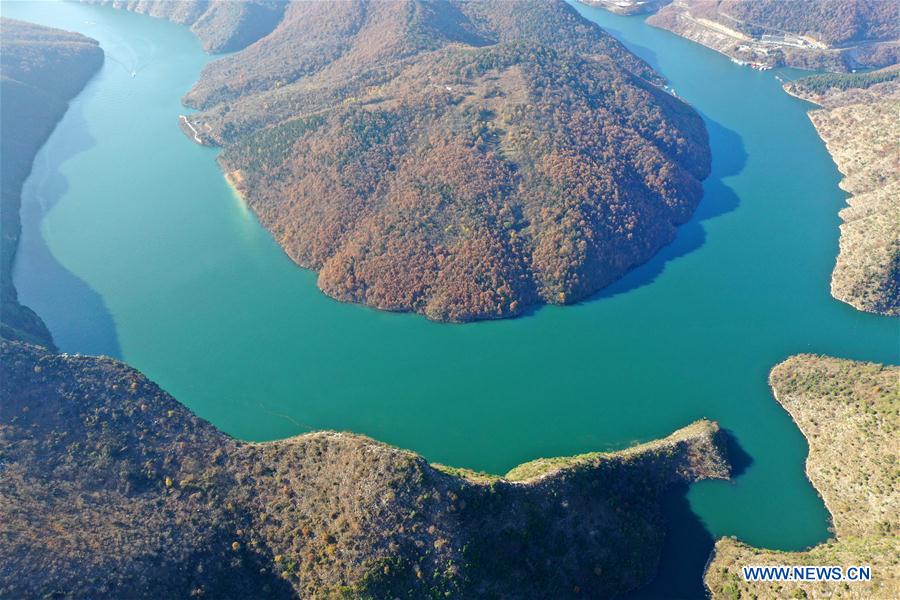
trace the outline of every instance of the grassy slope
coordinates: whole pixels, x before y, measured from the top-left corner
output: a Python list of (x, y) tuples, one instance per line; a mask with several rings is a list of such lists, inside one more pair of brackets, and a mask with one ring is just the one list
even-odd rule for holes
[(900, 68), (893, 67), (877, 72), (852, 75), (811, 77), (787, 84), (787, 92), (824, 106), (809, 113), (810, 117), (844, 177), (840, 186), (853, 195), (840, 215), (844, 222), (841, 226), (840, 250), (832, 278), (832, 295), (860, 310), (891, 315), (900, 315), (900, 202), (900, 157), (897, 152), (897, 141), (900, 137), (900, 123), (896, 118), (900, 105), (900, 86), (897, 79)]
[[(705, 577), (706, 585), (717, 599), (819, 598), (890, 599), (900, 597), (900, 539), (898, 535), (900, 508), (897, 462), (900, 421), (900, 368), (810, 355), (799, 355), (791, 358), (774, 368), (770, 376), (770, 383), (778, 400), (791, 415), (807, 439), (810, 447), (806, 473), (822, 496), (832, 515), (836, 538), (804, 552), (781, 552), (750, 547), (730, 537), (719, 540)], [(868, 565), (872, 567), (873, 581), (869, 583), (746, 583), (739, 574), (741, 565)]]
[(62, 590), (76, 597), (149, 597), (181, 597), (202, 593), (212, 597), (570, 597), (578, 591), (588, 597), (609, 597), (645, 583), (655, 572), (664, 529), (657, 497), (666, 486), (730, 474), (717, 425), (701, 421), (663, 440), (618, 453), (596, 454), (554, 463), (554, 470), (520, 468), (508, 478), (456, 476), (431, 466), (419, 456), (353, 434), (321, 432), (266, 444), (246, 444), (233, 440), (195, 416), (133, 369), (111, 359), (56, 355), (34, 346), (4, 341), (0, 343), (0, 445), (4, 482), (0, 490), (0, 597), (34, 597)]

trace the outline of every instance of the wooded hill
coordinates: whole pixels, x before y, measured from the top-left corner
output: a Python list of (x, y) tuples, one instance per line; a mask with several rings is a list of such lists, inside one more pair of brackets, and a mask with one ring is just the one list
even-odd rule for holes
[(830, 46), (836, 46), (855, 42), (897, 40), (900, 36), (900, 24), (897, 4), (891, 1), (867, 0), (723, 0), (717, 3), (717, 10), (723, 16), (740, 23), (741, 29), (757, 36), (767, 32), (780, 31), (812, 36)]
[(431, 465), (417, 455), (348, 433), (320, 432), (265, 444), (239, 443), (198, 418), (138, 372), (112, 359), (54, 354), (23, 343), (0, 341), (0, 444), (3, 478), (0, 494), (0, 596), (7, 598), (54, 597), (91, 598), (526, 598), (613, 597), (646, 583), (655, 575), (665, 531), (659, 496), (665, 489), (705, 478), (726, 478), (729, 474), (723, 434), (715, 423), (700, 421), (661, 440), (614, 453), (598, 453), (524, 464), (503, 478)]
[(225, 146), (220, 162), (256, 214), (296, 263), (320, 271), (319, 287), (334, 297), (391, 310), (416, 311), (438, 320), (461, 321), (518, 315), (535, 303), (569, 303), (590, 295), (648, 258), (673, 238), (677, 225), (689, 219), (702, 194), (700, 182), (710, 170), (706, 133), (698, 114), (657, 87), (659, 76), (610, 37), (563, 2), (429, 2), (399, 0), (387, 2), (291, 2), (273, 31), (242, 51), (211, 63), (184, 100), (202, 111), (190, 117), (204, 143)]
[(242, 49), (272, 31), (281, 19), (286, 5), (284, 0), (136, 0), (81, 0), (86, 3), (110, 5), (159, 18), (164, 18), (189, 27), (200, 39), (207, 52), (231, 52)]
[(900, 62), (900, 23), (896, 2), (874, 0), (679, 0), (666, 4), (648, 19), (647, 23), (670, 31), (716, 50), (743, 62), (841, 72), (867, 67), (883, 67)]

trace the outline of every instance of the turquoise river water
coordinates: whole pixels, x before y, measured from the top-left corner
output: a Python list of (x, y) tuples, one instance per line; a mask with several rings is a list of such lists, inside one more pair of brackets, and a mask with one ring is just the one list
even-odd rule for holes
[(463, 325), (436, 324), (414, 315), (386, 313), (330, 300), (315, 288), (315, 274), (295, 267), (228, 186), (214, 160), (217, 151), (193, 144), (179, 129), (180, 100), (210, 59), (187, 28), (123, 11), (73, 4), (3, 2), (2, 14), (84, 33), (99, 40), (107, 56), (105, 66), (77, 99), (37, 158), (23, 197), (23, 235), (14, 275), (22, 302), (44, 317), (62, 351), (112, 354), (134, 365), (201, 416), (240, 439), (268, 440), (324, 428), (350, 430), (419, 452), (432, 461), (499, 473), (532, 458), (618, 448), (662, 436), (703, 416), (717, 420), (732, 433), (746, 456), (744, 471), (732, 481), (698, 483), (668, 509), (676, 519), (659, 582), (643, 593), (651, 598), (699, 596), (699, 573), (713, 536), (735, 535), (751, 544), (798, 550), (828, 538), (829, 514), (803, 473), (807, 447), (798, 429), (772, 397), (766, 383), (768, 369), (791, 354), (805, 352), (898, 363), (898, 321), (859, 312), (829, 296), (829, 278), (837, 250), (838, 212), (844, 201), (838, 173), (805, 113), (810, 106), (783, 93), (773, 71), (762, 73), (734, 65), (727, 58), (644, 23), (586, 7), (576, 7), (653, 65), (707, 121), (714, 160), (701, 206), (670, 247), (597, 296), (572, 307), (544, 307), (521, 319)]

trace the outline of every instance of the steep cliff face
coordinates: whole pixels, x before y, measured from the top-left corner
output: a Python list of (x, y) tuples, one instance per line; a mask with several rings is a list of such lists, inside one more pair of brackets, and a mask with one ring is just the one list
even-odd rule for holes
[(458, 597), (609, 597), (634, 588), (653, 576), (664, 533), (658, 496), (666, 486), (730, 474), (717, 425), (700, 421), (664, 439), (623, 451), (540, 461), (519, 467), (503, 478), (430, 465), (417, 455), (352, 434), (321, 432), (266, 444), (243, 444), (224, 435), (191, 413), (133, 369), (110, 359), (59, 355), (26, 344), (2, 341), (0, 345), (0, 447), (4, 484), (0, 489), (0, 519), (4, 524), (0, 549), (0, 596), (29, 597), (58, 593), (73, 597), (270, 597)]
[(0, 294), (3, 300), (0, 315), (0, 336), (52, 346), (51, 336), (45, 325), (33, 311), (19, 304), (12, 282), (12, 268), (21, 228), (19, 213), (23, 183), (30, 173), (35, 156), (67, 109), (69, 100), (77, 94), (102, 65), (104, 56), (96, 41), (79, 34), (2, 17), (0, 24), (0, 126), (2, 132), (0, 139), (0, 210), (2, 214), (0, 225)]
[(659, 78), (649, 67), (563, 2), (428, 2), (397, 0), (387, 2), (290, 2), (277, 28), (244, 50), (210, 63), (184, 101), (201, 110), (182, 125), (203, 143), (225, 147), (220, 162), (260, 220), (297, 264), (320, 272), (319, 287), (333, 297), (390, 310), (419, 312), (435, 320), (460, 321), (515, 316), (536, 303), (570, 303), (596, 292), (669, 242), (698, 204), (709, 165), (707, 135), (701, 119), (688, 106), (658, 89)]

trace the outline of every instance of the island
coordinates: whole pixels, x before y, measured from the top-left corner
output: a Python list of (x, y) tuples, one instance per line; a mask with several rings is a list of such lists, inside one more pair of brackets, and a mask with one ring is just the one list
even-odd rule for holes
[[(897, 568), (900, 540), (897, 535), (900, 488), (897, 483), (898, 435), (900, 428), (900, 367), (853, 361), (813, 355), (798, 355), (790, 358), (773, 369), (770, 375), (770, 384), (778, 401), (792, 417), (808, 441), (807, 475), (821, 495), (832, 516), (835, 538), (803, 552), (782, 552), (751, 547), (732, 538), (724, 538), (718, 541), (705, 575), (706, 584), (715, 599), (790, 598), (821, 598), (884, 599), (900, 597), (900, 579)], [(870, 582), (746, 582), (740, 567), (772, 565), (870, 566), (872, 578)]]
[(737, 63), (763, 69), (784, 66), (827, 71), (847, 71), (864, 67), (881, 67), (900, 62), (900, 27), (895, 3), (858, 0), (581, 0), (584, 4), (599, 7), (621, 14), (654, 13), (647, 20), (648, 24), (667, 30), (729, 56)]
[[(586, 298), (645, 261), (674, 238), (678, 225), (687, 221), (699, 203), (710, 163), (707, 133), (701, 118), (685, 103), (665, 91), (660, 77), (645, 63), (563, 1), (467, 2), (397, 2), (289, 3), (275, 28), (244, 49), (209, 63), (184, 102), (200, 111), (178, 121), (191, 140), (225, 148), (218, 159), (228, 178), (289, 257), (299, 265), (319, 272), (318, 287), (334, 298), (394, 311), (414, 311), (435, 320), (456, 322), (516, 316), (542, 303), (568, 304)], [(140, 2), (123, 6), (172, 19), (170, 3)]]
[(533, 461), (500, 477), (430, 464), (416, 454), (349, 433), (318, 432), (269, 443), (241, 443), (216, 430), (135, 370), (113, 359), (55, 354), (36, 345), (0, 340), (0, 443), (4, 485), (0, 487), (0, 565), (0, 597), (90, 597), (335, 598), (612, 597), (641, 586), (655, 575), (665, 531), (659, 496), (667, 487), (730, 474), (723, 433), (714, 422), (698, 421), (664, 439), (621, 451)]
[(96, 41), (83, 35), (6, 18), (0, 18), (0, 92), (2, 98), (0, 105), (0, 155), (0, 210), (3, 216), (0, 224), (0, 294), (3, 303), (0, 312), (0, 335), (8, 339), (16, 339), (52, 346), (51, 336), (44, 323), (33, 311), (19, 303), (12, 279), (12, 270), (21, 229), (20, 212), (22, 187), (31, 171), (35, 156), (67, 109), (69, 100), (78, 94), (103, 64), (104, 55)]
[(900, 105), (900, 66), (896, 65), (882, 70), (853, 74), (830, 74), (808, 77), (784, 84), (786, 92), (822, 106), (808, 115), (844, 177), (839, 186), (852, 195), (848, 200), (849, 206), (841, 211), (840, 249), (832, 276), (831, 290), (834, 297), (864, 311), (895, 316), (900, 315), (900, 176), (898, 169), (897, 142), (900, 137), (900, 124), (897, 119), (897, 110)]

